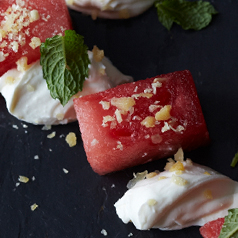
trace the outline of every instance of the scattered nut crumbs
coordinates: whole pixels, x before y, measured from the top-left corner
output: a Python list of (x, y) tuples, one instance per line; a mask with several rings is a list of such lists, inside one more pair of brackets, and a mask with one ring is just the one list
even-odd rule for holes
[(51, 125), (44, 125), (42, 128), (42, 130), (50, 130), (51, 129)]
[(75, 0), (66, 0), (66, 3), (72, 5), (73, 5), (74, 1)]
[(63, 171), (66, 175), (69, 171), (67, 169), (63, 168)]
[(102, 234), (105, 236), (107, 236), (107, 232), (104, 228), (103, 230), (102, 228), (101, 233)]
[(28, 60), (28, 58), (24, 56), (25, 57), (22, 57), (16, 62), (17, 66), (17, 70), (21, 72), (23, 72), (30, 68), (30, 64), (29, 66), (27, 62)]
[(13, 125), (11, 126), (15, 129), (19, 129), (17, 125)]
[(147, 203), (149, 206), (153, 206), (156, 205), (157, 201), (154, 199), (149, 199), (147, 202)]
[(31, 204), (31, 210), (34, 211), (37, 207), (38, 209), (38, 206), (35, 202), (32, 206)]
[(4, 48), (2, 48), (1, 51), (1, 61), (4, 61), (7, 56), (10, 54), (7, 53), (3, 53), (5, 52), (9, 49), (15, 51), (13, 52), (18, 52), (19, 46), (20, 44), (21, 46), (26, 44), (26, 35), (28, 35), (27, 27), (33, 22), (38, 20), (40, 17), (38, 11), (33, 9), (27, 9), (25, 6), (25, 1), (19, 0), (15, 2), (17, 3), (11, 6), (10, 5), (6, 11), (1, 13), (1, 15), (3, 19), (0, 23), (0, 41), (5, 41), (5, 39), (10, 40), (9, 44), (5, 44), (0, 46)]
[(211, 190), (208, 189), (204, 191), (203, 194), (205, 198), (209, 199), (213, 199), (213, 196)]
[(55, 131), (51, 133), (52, 134), (47, 135), (47, 138), (51, 139), (51, 138), (55, 137), (56, 133)]
[(21, 176), (21, 174), (18, 179), (19, 181), (23, 183), (27, 183), (29, 180), (29, 178), (25, 176)]
[(99, 49), (95, 44), (92, 51), (93, 53), (93, 59), (97, 62), (101, 62), (102, 58), (103, 60), (104, 55), (104, 51), (103, 50), (99, 50)]
[(34, 157), (35, 160), (38, 160), (39, 158), (38, 154), (37, 156), (36, 154)]
[(77, 138), (75, 134), (76, 133), (70, 132), (66, 137), (65, 141), (66, 139), (66, 141), (69, 145), (71, 147), (75, 146), (77, 143)]
[(31, 39), (31, 43), (29, 44), (32, 49), (34, 49), (40, 46), (41, 45), (41, 41), (39, 37), (32, 37)]

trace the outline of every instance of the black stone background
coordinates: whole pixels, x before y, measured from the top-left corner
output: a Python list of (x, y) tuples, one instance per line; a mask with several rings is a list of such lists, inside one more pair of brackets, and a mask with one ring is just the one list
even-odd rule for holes
[[(0, 238), (56, 238), (103, 237), (100, 230), (105, 229), (108, 233), (107, 237), (120, 238), (126, 238), (131, 232), (135, 238), (156, 238), (183, 237), (200, 238), (199, 227), (192, 227), (178, 231), (162, 231), (158, 230), (142, 231), (136, 230), (132, 224), (125, 225), (117, 216), (113, 205), (126, 191), (126, 184), (132, 177), (133, 172), (140, 172), (146, 170), (153, 171), (157, 169), (162, 170), (167, 159), (161, 160), (104, 176), (100, 176), (94, 173), (87, 162), (77, 122), (64, 126), (53, 126), (50, 131), (43, 131), (41, 126), (36, 126), (22, 122), (9, 115), (5, 107), (4, 97), (0, 96)], [(89, 16), (70, 10), (70, 14), (76, 31), (84, 36), (89, 49), (96, 45), (105, 51), (105, 55), (125, 74), (131, 75), (137, 80), (179, 70), (189, 69), (193, 75), (212, 142), (208, 147), (199, 149), (185, 154), (194, 161), (212, 168), (238, 181), (238, 168), (231, 168), (230, 164), (234, 155), (238, 150), (238, 66), (238, 30), (237, 23), (238, 1), (234, 0), (213, 0), (212, 3), (219, 12), (213, 19), (210, 26), (200, 31), (185, 31), (175, 24), (169, 32), (160, 24), (157, 18), (156, 9), (153, 7), (143, 14), (135, 18), (124, 20), (112, 20), (98, 19), (94, 21)], [(73, 131), (77, 136), (77, 145), (71, 149), (67, 144), (64, 136)], [(16, 187), (19, 175), (24, 175), (30, 178), (29, 182)], [(52, 139), (46, 138), (52, 131), (56, 131), (56, 137)], [(31, 211), (30, 206), (36, 202), (39, 206), (35, 211)], [(70, 173), (64, 174), (63, 168), (67, 169)], [(39, 160), (34, 159), (34, 155), (39, 155)], [(15, 129), (13, 125), (17, 125), (19, 129)], [(24, 128), (24, 123), (29, 127)], [(34, 176), (35, 180), (30, 179)]]

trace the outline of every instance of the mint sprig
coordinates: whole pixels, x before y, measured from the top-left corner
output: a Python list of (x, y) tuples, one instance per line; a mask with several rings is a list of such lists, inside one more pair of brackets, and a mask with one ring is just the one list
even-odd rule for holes
[(232, 161), (231, 166), (232, 167), (234, 168), (238, 162), (238, 152), (237, 152), (234, 157)]
[(237, 209), (232, 209), (228, 210), (228, 214), (225, 218), (225, 220), (221, 230), (220, 234), (218, 238), (229, 238), (233, 237), (234, 238), (238, 238), (238, 209), (236, 208)]
[(195, 1), (191, 2), (183, 0), (158, 0), (154, 3), (157, 10), (159, 20), (162, 24), (164, 26), (169, 30), (170, 30), (174, 22), (178, 24), (185, 30), (191, 29), (196, 30), (200, 30), (205, 27), (210, 23), (212, 19), (212, 15), (219, 13), (215, 9), (209, 2), (201, 1)]
[(47, 38), (45, 42), (41, 44), (40, 50), (41, 54), (40, 64), (42, 65), (43, 75), (44, 79), (46, 79), (47, 85), (51, 95), (55, 99), (59, 99), (63, 106), (69, 101), (71, 97), (80, 91), (82, 91), (83, 83), (86, 77), (88, 77), (88, 66), (90, 62), (87, 51), (87, 47), (84, 43), (83, 37), (72, 30), (66, 30), (64, 36), (57, 35), (51, 38)]

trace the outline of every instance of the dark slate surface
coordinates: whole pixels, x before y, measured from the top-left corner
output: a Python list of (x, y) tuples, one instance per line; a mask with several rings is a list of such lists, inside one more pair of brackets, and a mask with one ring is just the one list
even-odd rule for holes
[[(132, 224), (124, 225), (117, 216), (113, 204), (124, 194), (128, 180), (132, 178), (132, 173), (147, 170), (152, 171), (156, 169), (162, 170), (165, 164), (165, 159), (101, 177), (93, 172), (87, 162), (77, 122), (64, 126), (55, 126), (49, 131), (42, 131), (42, 126), (31, 125), (20, 121), (9, 115), (5, 107), (4, 97), (0, 97), (0, 238), (56, 238), (103, 237), (100, 230), (105, 229), (108, 233), (107, 237), (120, 238), (127, 237), (131, 233), (138, 238), (200, 237), (198, 227), (193, 227), (177, 231), (162, 231), (158, 230), (142, 231), (136, 230)], [(154, 7), (138, 17), (126, 20), (110, 20), (100, 19), (93, 21), (90, 17), (70, 10), (75, 29), (79, 33), (84, 35), (86, 44), (91, 48), (95, 45), (104, 50), (107, 57), (124, 73), (133, 76), (135, 80), (143, 79), (164, 73), (187, 69), (192, 72), (212, 142), (208, 147), (195, 150), (185, 154), (196, 162), (208, 166), (238, 181), (238, 167), (234, 169), (229, 166), (234, 155), (238, 150), (238, 66), (238, 33), (237, 22), (238, 2), (234, 0), (224, 1), (211, 1), (220, 13), (214, 17), (210, 26), (198, 32), (182, 30), (179, 26), (174, 26), (169, 32), (158, 22), (156, 12)], [(78, 144), (71, 149), (65, 141), (65, 135), (72, 131), (78, 136)], [(24, 175), (30, 178), (29, 182), (16, 187), (19, 175)], [(39, 206), (33, 213), (29, 207), (36, 202)], [(48, 140), (47, 135), (56, 130), (56, 137)], [(63, 168), (67, 169), (70, 173), (64, 174)], [(34, 159), (35, 154), (39, 156), (39, 160)], [(13, 125), (17, 125), (18, 129), (14, 129)], [(24, 128), (25, 123), (28, 127)]]

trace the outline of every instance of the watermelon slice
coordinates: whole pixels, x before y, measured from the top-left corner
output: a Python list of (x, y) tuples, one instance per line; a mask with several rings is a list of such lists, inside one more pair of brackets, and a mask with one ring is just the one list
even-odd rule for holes
[(62, 34), (64, 30), (72, 28), (68, 10), (64, 0), (33, 0), (35, 1), (27, 0), (1, 0), (0, 3), (0, 72), (0, 77), (8, 70), (16, 67), (16, 61), (20, 59), (22, 56), (26, 56), (28, 60), (28, 64), (32, 63), (40, 58), (40, 52), (39, 43), (46, 41), (44, 40), (57, 34)]
[(199, 101), (191, 73), (185, 70), (131, 83), (120, 85), (114, 88), (98, 93), (74, 99), (74, 105), (81, 132), (87, 158), (94, 171), (101, 175), (145, 163), (152, 160), (174, 155), (181, 146), (185, 150), (191, 150), (196, 148), (209, 142), (209, 136)]
[(199, 229), (201, 235), (205, 238), (218, 238), (220, 234), (224, 221), (224, 218), (218, 218), (218, 219), (208, 222), (203, 226)]

